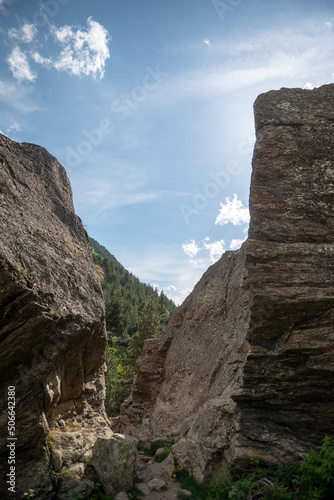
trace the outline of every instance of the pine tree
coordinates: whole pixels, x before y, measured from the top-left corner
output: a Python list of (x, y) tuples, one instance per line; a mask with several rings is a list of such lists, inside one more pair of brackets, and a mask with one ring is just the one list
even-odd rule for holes
[(143, 311), (140, 317), (137, 333), (132, 337), (129, 343), (129, 354), (131, 359), (135, 360), (141, 353), (145, 339), (150, 338), (155, 338), (160, 335), (162, 330), (159, 312), (157, 302), (154, 297), (151, 297), (144, 307)]

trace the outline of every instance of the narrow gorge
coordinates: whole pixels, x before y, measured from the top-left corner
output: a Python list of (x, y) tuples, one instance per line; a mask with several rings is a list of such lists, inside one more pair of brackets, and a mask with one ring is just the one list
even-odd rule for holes
[(162, 339), (146, 341), (143, 354), (138, 360), (132, 395), (123, 405), (114, 428), (143, 440), (173, 433), (176, 437), (174, 452), (180, 465), (190, 470), (198, 481), (205, 481), (225, 464), (241, 472), (252, 457), (264, 463), (291, 462), (303, 458), (308, 450), (318, 445), (326, 433), (333, 436), (334, 430), (334, 105), (334, 85), (327, 85), (313, 90), (283, 89), (260, 95), (254, 105), (256, 135), (250, 196), (251, 219), (248, 238), (240, 250), (226, 253), (207, 271), (172, 319)]
[[(106, 339), (104, 302), (100, 283), (95, 271), (85, 229), (74, 211), (70, 184), (64, 169), (54, 157), (41, 147), (25, 143), (19, 144), (0, 134), (0, 222), (1, 387), (0, 490), (3, 499), (20, 499), (29, 488), (34, 489), (38, 500), (67, 500), (80, 488), (83, 498), (89, 498), (97, 482), (111, 495), (134, 487), (136, 442), (148, 443), (157, 438), (173, 435), (175, 440), (172, 452), (180, 465), (190, 471), (203, 484), (226, 464), (238, 472), (245, 470), (251, 456), (265, 464), (299, 461), (327, 435), (334, 433), (334, 84), (310, 90), (284, 88), (259, 95), (254, 106), (256, 134), (250, 195), (251, 218), (248, 238), (239, 250), (224, 253), (220, 260), (208, 269), (189, 296), (174, 314), (161, 338), (146, 340), (142, 354), (138, 359), (132, 394), (122, 406), (120, 415), (109, 422), (104, 409), (105, 388), (104, 384)], [(13, 391), (15, 398), (15, 432), (10, 436), (8, 423), (9, 399)], [(10, 491), (11, 473), (16, 486), (15, 493)], [(14, 469), (10, 469), (11, 445), (13, 449)]]

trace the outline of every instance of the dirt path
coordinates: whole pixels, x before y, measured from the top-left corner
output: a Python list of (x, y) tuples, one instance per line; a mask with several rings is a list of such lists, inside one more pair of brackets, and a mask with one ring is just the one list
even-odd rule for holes
[(176, 479), (172, 477), (172, 471), (174, 467), (174, 460), (170, 454), (163, 462), (159, 463), (139, 450), (137, 457), (137, 477), (144, 482), (137, 483), (137, 488), (144, 493), (143, 499), (148, 500), (168, 500), (177, 498), (177, 493), (181, 488), (179, 483)]

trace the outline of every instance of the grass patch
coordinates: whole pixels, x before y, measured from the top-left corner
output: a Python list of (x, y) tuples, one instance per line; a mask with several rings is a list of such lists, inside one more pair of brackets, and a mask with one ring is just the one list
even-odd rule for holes
[(169, 455), (171, 451), (172, 445), (164, 445), (163, 448), (164, 451), (156, 456), (155, 457), (155, 462), (156, 460), (159, 464), (160, 463), (166, 459)]
[[(192, 493), (191, 500), (207, 500), (207, 493), (204, 487), (203, 487), (197, 483), (193, 476), (189, 474), (187, 470), (182, 468), (176, 463), (173, 470), (171, 472), (172, 476), (180, 482), (181, 488), (189, 491)], [(178, 494), (178, 498), (185, 498), (180, 491)]]
[[(147, 455), (151, 456), (155, 456), (156, 452), (161, 448), (164, 448), (164, 452), (160, 454), (155, 458), (159, 462), (163, 461), (170, 453), (171, 449), (175, 442), (175, 440), (169, 436), (168, 435), (166, 440), (159, 440), (155, 441), (150, 444), (150, 447), (144, 447), (142, 451)], [(163, 458), (159, 458), (163, 456)]]
[[(292, 465), (277, 464), (273, 467), (261, 467), (259, 461), (251, 460), (249, 466), (249, 471), (240, 477), (233, 477), (226, 468), (206, 487), (199, 486), (194, 478), (187, 471), (176, 464), (171, 472), (173, 477), (179, 481), (182, 489), (188, 490), (192, 493), (191, 500), (334, 500), (334, 441), (326, 435), (321, 445), (315, 451), (311, 451), (303, 461)], [(178, 498), (185, 498), (180, 491)]]

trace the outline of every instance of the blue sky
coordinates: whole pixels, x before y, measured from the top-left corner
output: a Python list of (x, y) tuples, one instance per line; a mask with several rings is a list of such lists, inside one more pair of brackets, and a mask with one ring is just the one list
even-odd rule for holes
[(225, 250), (236, 249), (247, 235), (249, 217), (248, 203), (254, 133), (253, 102), (260, 93), (283, 87), (310, 88), (334, 81), (334, 2), (330, 0), (97, 0), (0, 0), (1, 63), (0, 68), (0, 130), (14, 140), (42, 145), (58, 158), (66, 169), (72, 185), (75, 207), (90, 235), (110, 250), (122, 264), (142, 280), (162, 289), (179, 304), (183, 300), (203, 273)]

